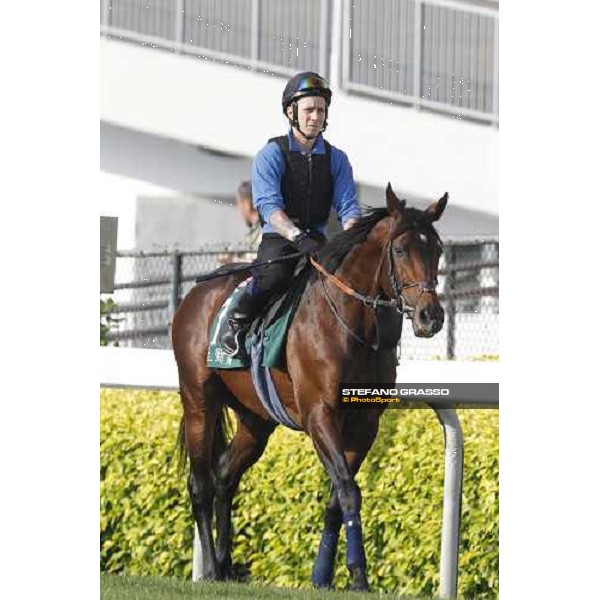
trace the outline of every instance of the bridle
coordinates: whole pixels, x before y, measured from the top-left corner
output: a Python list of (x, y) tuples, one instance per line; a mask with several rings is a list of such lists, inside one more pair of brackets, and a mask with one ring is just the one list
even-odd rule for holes
[[(426, 292), (435, 292), (438, 282), (437, 277), (433, 277), (429, 276), (427, 279), (416, 282), (405, 283), (399, 282), (396, 278), (393, 266), (393, 248), (392, 244), (393, 240), (389, 240), (387, 244), (388, 264), (388, 278), (395, 295), (395, 298), (402, 300), (402, 292), (406, 289), (419, 286), (420, 294)], [(414, 312), (414, 307), (404, 306), (402, 308), (404, 312)]]
[(364, 306), (377, 312), (378, 307), (394, 307), (399, 314), (401, 319), (405, 314), (409, 319), (413, 318), (415, 307), (407, 304), (402, 296), (405, 289), (419, 287), (419, 294), (435, 292), (438, 281), (436, 276), (432, 278), (427, 272), (428, 277), (424, 280), (413, 282), (398, 281), (394, 268), (393, 253), (393, 240), (410, 230), (416, 228), (423, 233), (427, 232), (434, 235), (437, 242), (441, 247), (441, 241), (437, 233), (431, 225), (419, 222), (403, 229), (400, 233), (387, 241), (374, 280), (374, 285), (378, 282), (385, 257), (387, 257), (387, 275), (390, 286), (393, 291), (394, 297), (386, 299), (379, 295), (375, 297), (364, 294), (354, 289), (343, 282), (333, 274), (328, 271), (311, 256), (310, 260), (312, 265), (316, 268), (320, 275), (320, 280), (323, 292), (329, 307), (340, 324), (351, 336), (365, 346), (370, 347), (361, 337), (350, 329), (339, 313), (325, 286), (325, 280), (329, 280), (344, 293), (361, 302)]

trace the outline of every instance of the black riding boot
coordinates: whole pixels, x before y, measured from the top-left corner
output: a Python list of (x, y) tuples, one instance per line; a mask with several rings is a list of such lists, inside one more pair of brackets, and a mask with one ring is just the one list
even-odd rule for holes
[(250, 294), (246, 288), (236, 301), (227, 321), (227, 329), (221, 338), (221, 342), (226, 354), (233, 358), (244, 360), (248, 358), (245, 347), (245, 333), (262, 304), (262, 298)]

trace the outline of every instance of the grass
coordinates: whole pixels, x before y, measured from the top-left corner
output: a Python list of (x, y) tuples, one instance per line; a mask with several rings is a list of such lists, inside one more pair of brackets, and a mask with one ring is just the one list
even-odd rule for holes
[(301, 590), (261, 586), (254, 584), (244, 584), (228, 582), (199, 582), (194, 584), (187, 580), (153, 577), (141, 577), (101, 574), (101, 600), (188, 600), (202, 598), (206, 600), (233, 599), (288, 600), (372, 600), (377, 597), (387, 600), (433, 600), (429, 597), (399, 595), (395, 594), (366, 593), (335, 591)]

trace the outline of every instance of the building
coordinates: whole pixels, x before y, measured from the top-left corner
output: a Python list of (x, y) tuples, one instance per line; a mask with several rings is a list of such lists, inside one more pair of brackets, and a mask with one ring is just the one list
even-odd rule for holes
[(249, 178), (252, 158), (269, 137), (285, 132), (286, 124), (279, 103), (286, 78), (299, 70), (315, 69), (328, 78), (335, 94), (326, 137), (346, 151), (352, 163), (362, 203), (373, 206), (384, 205), (384, 188), (389, 180), (398, 194), (421, 207), (450, 192), (450, 205), (439, 227), (442, 237), (467, 240), (496, 238), (498, 229), (498, 3), (493, 1), (421, 0), (378, 0), (376, 11), (368, 0), (144, 0), (104, 0), (101, 4), (101, 171), (114, 190), (123, 182), (128, 198), (120, 207), (107, 198), (113, 215), (118, 210), (120, 235), (137, 250), (185, 249), (218, 242), (236, 242), (244, 234), (232, 204), (238, 181)]

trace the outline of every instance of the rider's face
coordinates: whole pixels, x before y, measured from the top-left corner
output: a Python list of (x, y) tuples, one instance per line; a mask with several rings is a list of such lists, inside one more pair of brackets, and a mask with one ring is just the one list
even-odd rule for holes
[[(321, 130), (325, 121), (326, 105), (325, 99), (319, 96), (304, 97), (298, 101), (298, 119), (301, 131), (312, 137), (317, 136)], [(288, 109), (288, 117), (293, 118), (291, 105)]]

